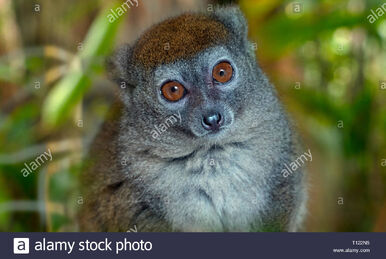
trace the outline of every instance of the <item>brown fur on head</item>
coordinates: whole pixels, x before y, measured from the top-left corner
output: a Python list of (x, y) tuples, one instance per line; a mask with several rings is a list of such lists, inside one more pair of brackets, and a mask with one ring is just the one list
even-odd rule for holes
[(224, 24), (207, 16), (200, 14), (192, 14), (188, 13), (177, 17), (169, 19), (155, 26), (146, 32), (138, 41), (133, 52), (135, 60), (146, 68), (152, 68), (158, 65), (170, 63), (182, 58), (190, 58), (202, 50), (214, 45), (223, 43), (227, 40), (228, 32)]

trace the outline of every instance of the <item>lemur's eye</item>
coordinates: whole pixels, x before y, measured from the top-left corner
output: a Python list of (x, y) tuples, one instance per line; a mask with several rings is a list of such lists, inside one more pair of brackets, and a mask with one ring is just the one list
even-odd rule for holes
[(217, 82), (224, 83), (228, 82), (232, 77), (233, 73), (233, 69), (230, 63), (229, 63), (225, 61), (220, 63), (219, 63), (213, 68), (212, 75), (213, 77)]
[(178, 82), (175, 81), (171, 81), (166, 83), (161, 87), (162, 96), (163, 95), (168, 101), (175, 102), (183, 98), (185, 93), (185, 89), (183, 85)]

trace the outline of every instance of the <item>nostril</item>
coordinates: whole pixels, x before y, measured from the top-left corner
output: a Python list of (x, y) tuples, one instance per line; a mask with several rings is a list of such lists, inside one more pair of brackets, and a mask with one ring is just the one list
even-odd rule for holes
[(222, 121), (222, 117), (220, 113), (214, 113), (207, 116), (203, 116), (203, 118), (202, 123), (204, 128), (208, 130), (213, 130), (218, 129)]

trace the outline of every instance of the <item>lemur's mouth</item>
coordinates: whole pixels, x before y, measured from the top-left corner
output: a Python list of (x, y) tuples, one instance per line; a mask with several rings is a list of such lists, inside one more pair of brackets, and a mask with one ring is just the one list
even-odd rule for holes
[(201, 135), (200, 137), (205, 137), (211, 139), (215, 138), (218, 139), (222, 137), (223, 133), (225, 133), (225, 132), (228, 127), (224, 126), (220, 127), (210, 131), (208, 131)]

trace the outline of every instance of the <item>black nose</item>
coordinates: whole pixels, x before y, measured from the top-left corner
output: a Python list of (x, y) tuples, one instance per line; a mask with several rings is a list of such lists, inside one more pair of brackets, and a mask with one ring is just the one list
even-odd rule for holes
[(202, 123), (203, 127), (207, 130), (217, 130), (221, 126), (223, 119), (221, 114), (217, 112), (212, 112), (205, 116), (203, 116)]

